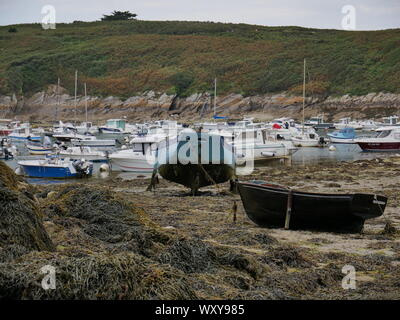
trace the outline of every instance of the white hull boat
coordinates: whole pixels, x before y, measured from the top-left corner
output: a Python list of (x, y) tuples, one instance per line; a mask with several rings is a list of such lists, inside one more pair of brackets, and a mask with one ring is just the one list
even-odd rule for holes
[(60, 151), (59, 154), (61, 158), (67, 157), (71, 159), (84, 159), (88, 161), (97, 162), (106, 162), (107, 160), (107, 155), (105, 152), (93, 150), (89, 147), (70, 147), (65, 150)]
[(96, 137), (90, 136), (92, 137), (85, 136), (85, 138), (83, 139), (72, 139), (71, 142), (73, 146), (77, 146), (96, 147), (115, 147), (116, 145), (116, 140), (114, 139), (97, 139)]

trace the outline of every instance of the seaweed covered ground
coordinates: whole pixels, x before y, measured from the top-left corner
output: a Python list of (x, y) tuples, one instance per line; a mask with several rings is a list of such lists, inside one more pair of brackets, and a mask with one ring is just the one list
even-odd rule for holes
[[(252, 175), (242, 179), (262, 179), (304, 190), (328, 192), (378, 192), (389, 196), (388, 206), (383, 217), (366, 222), (364, 230), (361, 234), (344, 234), (259, 228), (246, 217), (238, 195), (230, 193), (228, 183), (201, 189), (200, 195), (193, 198), (183, 186), (161, 180), (154, 192), (145, 191), (150, 181), (146, 179), (128, 180), (113, 176), (106, 179), (90, 179), (81, 183), (53, 186), (30, 186), (0, 164), (0, 214), (1, 218), (0, 251), (0, 298), (31, 299), (282, 299), (400, 299), (400, 224), (398, 187), (400, 176), (400, 158), (393, 157), (388, 159), (296, 167), (257, 168)], [(42, 275), (40, 270), (45, 264), (56, 267), (57, 285), (56, 290), (44, 290), (41, 286)], [(356, 271), (356, 289), (342, 289), (344, 265), (353, 265)], [(14, 215), (19, 225), (12, 222), (9, 215)]]

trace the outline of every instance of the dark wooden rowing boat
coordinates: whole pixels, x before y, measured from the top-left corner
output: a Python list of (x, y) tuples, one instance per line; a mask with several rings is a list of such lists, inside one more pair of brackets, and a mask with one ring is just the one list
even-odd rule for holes
[(249, 218), (258, 225), (264, 227), (284, 227), (287, 216), (288, 203), (291, 203), (291, 210), (289, 226), (290, 229), (302, 229), (341, 232), (360, 232), (363, 228), (365, 220), (375, 218), (381, 216), (385, 209), (387, 202), (387, 198), (381, 195), (367, 194), (329, 194), (311, 193), (296, 191), (281, 186), (269, 184), (263, 181), (254, 181), (250, 182), (237, 182), (238, 188), (246, 212)]

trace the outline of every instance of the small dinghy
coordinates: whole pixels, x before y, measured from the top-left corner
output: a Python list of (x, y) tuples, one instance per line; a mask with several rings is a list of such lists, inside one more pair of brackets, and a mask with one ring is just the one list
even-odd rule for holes
[(49, 158), (42, 160), (33, 160), (19, 161), (18, 164), (22, 169), (23, 172), (26, 176), (38, 178), (79, 178), (88, 177), (92, 175), (93, 171), (93, 164), (87, 161), (53, 158)]
[(250, 182), (237, 182), (238, 188), (246, 212), (249, 218), (258, 225), (262, 227), (278, 227), (278, 228), (329, 231), (336, 232), (360, 232), (363, 228), (365, 220), (380, 217), (383, 213), (387, 203), (387, 198), (381, 195), (367, 194), (330, 194), (310, 193), (291, 190), (282, 186), (274, 185), (269, 184), (263, 181), (252, 181)]
[(37, 143), (27, 144), (26, 146), (28, 150), (31, 155), (47, 155), (51, 154), (54, 150), (54, 148), (51, 143), (51, 139), (47, 136), (44, 136), (43, 140), (43, 144)]

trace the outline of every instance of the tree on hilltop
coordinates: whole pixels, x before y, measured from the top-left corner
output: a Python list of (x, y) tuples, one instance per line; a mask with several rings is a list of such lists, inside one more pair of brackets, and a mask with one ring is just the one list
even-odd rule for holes
[(103, 21), (107, 21), (124, 20), (132, 20), (136, 18), (137, 16), (137, 14), (132, 13), (128, 11), (113, 11), (111, 15), (103, 15), (103, 18), (100, 19)]

